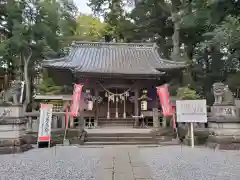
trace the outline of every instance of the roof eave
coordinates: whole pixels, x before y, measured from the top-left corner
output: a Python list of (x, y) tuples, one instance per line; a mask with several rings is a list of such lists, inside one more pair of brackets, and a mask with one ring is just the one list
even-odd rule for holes
[(74, 72), (74, 73), (80, 76), (91, 77), (95, 77), (110, 78), (119, 77), (128, 79), (132, 78), (139, 79), (154, 79), (159, 78), (165, 74), (165, 72), (161, 72), (158, 74), (132, 74), (116, 73), (110, 73), (94, 72), (81, 72), (78, 71)]

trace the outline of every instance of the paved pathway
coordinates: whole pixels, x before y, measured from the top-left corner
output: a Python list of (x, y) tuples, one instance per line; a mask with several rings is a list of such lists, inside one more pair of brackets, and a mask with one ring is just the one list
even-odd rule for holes
[(105, 147), (104, 149), (104, 153), (101, 158), (100, 163), (100, 167), (97, 172), (95, 178), (99, 180), (150, 180), (152, 179), (150, 170), (149, 168), (142, 160), (139, 153), (139, 148), (135, 147), (124, 147), (120, 146), (122, 147)]

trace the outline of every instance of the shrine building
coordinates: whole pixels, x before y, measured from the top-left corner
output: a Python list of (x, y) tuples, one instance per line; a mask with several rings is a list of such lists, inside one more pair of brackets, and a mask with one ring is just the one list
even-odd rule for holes
[[(44, 61), (44, 67), (47, 71), (49, 77), (51, 77), (57, 86), (73, 87), (73, 83), (78, 83), (83, 84), (83, 98), (87, 105), (83, 112), (83, 117), (91, 126), (98, 127), (111, 127), (115, 126), (130, 127), (134, 127), (139, 126), (139, 119), (144, 118), (147, 127), (159, 127), (159, 100), (157, 96), (156, 87), (169, 82), (174, 78), (180, 80), (182, 76), (182, 71), (186, 66), (184, 63), (167, 60), (161, 58), (158, 52), (158, 45), (150, 43), (116, 43), (94, 42), (74, 42), (68, 55), (62, 58)], [(72, 95), (72, 89), (65, 94)]]

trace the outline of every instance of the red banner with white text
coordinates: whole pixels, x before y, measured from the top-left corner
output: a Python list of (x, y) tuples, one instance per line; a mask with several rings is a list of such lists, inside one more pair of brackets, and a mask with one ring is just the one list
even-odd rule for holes
[(72, 99), (72, 102), (70, 110), (70, 114), (73, 118), (74, 117), (78, 116), (78, 112), (80, 107), (80, 103), (82, 91), (83, 85), (79, 84), (75, 84), (74, 87)]
[(163, 85), (158, 87), (157, 86), (157, 91), (160, 101), (161, 107), (162, 105), (163, 116), (171, 116), (173, 115), (173, 111), (172, 104), (171, 104), (168, 90), (168, 86), (167, 85)]

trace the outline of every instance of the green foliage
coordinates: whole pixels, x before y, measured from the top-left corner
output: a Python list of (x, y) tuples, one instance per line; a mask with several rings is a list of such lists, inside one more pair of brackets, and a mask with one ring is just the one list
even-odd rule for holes
[(196, 92), (195, 90), (191, 89), (188, 87), (180, 87), (179, 89), (178, 87), (177, 93), (177, 97), (181, 100), (191, 100), (200, 99), (200, 97)]
[[(32, 56), (29, 63), (28, 70), (32, 70), (34, 65), (40, 62), (45, 56), (50, 58), (63, 55), (62, 47), (68, 46), (74, 40), (99, 41), (105, 35), (109, 35), (120, 41), (131, 42), (156, 42), (159, 46), (159, 53), (164, 58), (170, 59), (175, 45), (175, 50), (180, 48), (180, 55), (184, 60), (188, 60), (189, 67), (183, 76), (183, 86), (188, 85), (203, 97), (208, 99), (211, 95), (212, 84), (217, 81), (229, 83), (230, 87), (234, 88), (239, 86), (237, 81), (240, 67), (240, 1), (232, 0), (188, 0), (184, 1), (178, 0), (171, 1), (161, 0), (147, 0), (137, 1), (131, 12), (125, 12), (126, 6), (135, 1), (133, 0), (128, 1), (122, 0), (89, 0), (89, 5), (95, 13), (95, 15), (103, 15), (105, 22), (100, 22), (99, 19), (92, 16), (81, 15), (77, 17), (76, 8), (71, 0), (60, 0), (56, 1), (46, 0), (3, 0), (0, 4), (0, 56), (1, 64), (8, 65), (9, 68), (21, 65), (24, 59), (26, 60), (30, 52), (32, 52)], [(172, 37), (175, 31), (175, 38)]]
[(88, 41), (99, 41), (102, 39), (105, 29), (105, 23), (103, 23), (100, 21), (101, 20), (90, 15), (81, 15), (77, 17), (76, 25), (75, 38), (79, 40)]
[(19, 71), (23, 73), (24, 77), (19, 77), (25, 80), (26, 86), (26, 103), (30, 103), (31, 93), (31, 82), (34, 78), (29, 78), (30, 76), (34, 77), (35, 73), (34, 68), (41, 63), (42, 60), (46, 58), (51, 58), (63, 55), (62, 47), (68, 43), (64, 43), (69, 36), (72, 36), (75, 29), (75, 6), (70, 0), (60, 0), (56, 1), (48, 0), (8, 0), (0, 3), (0, 36), (1, 40), (0, 51), (1, 64), (8, 67), (8, 71), (13, 70), (16, 76), (20, 76)]
[(38, 89), (39, 87), (40, 94), (49, 95), (53, 95), (60, 94), (63, 88), (60, 86), (56, 86), (52, 79), (48, 77), (45, 75), (44, 75), (41, 84), (40, 82)]
[[(1, 42), (0, 54), (4, 55), (4, 59), (6, 60), (8, 65), (12, 65), (15, 69), (23, 65), (22, 64), (30, 55), (29, 65), (34, 65), (41, 60), (46, 57), (55, 57), (61, 54), (63, 36), (72, 36), (75, 29), (75, 24), (74, 5), (67, 0), (52, 1), (46, 0), (25, 0), (19, 1), (13, 0), (9, 0), (1, 4), (1, 17), (3, 20), (1, 21), (0, 32), (4, 32), (1, 34), (5, 39)], [(32, 66), (29, 68), (32, 69)]]
[(229, 75), (227, 79), (226, 80), (226, 85), (227, 83), (229, 87), (233, 92), (237, 92), (239, 90), (240, 86), (240, 80), (239, 82), (240, 76), (240, 72), (239, 72)]

